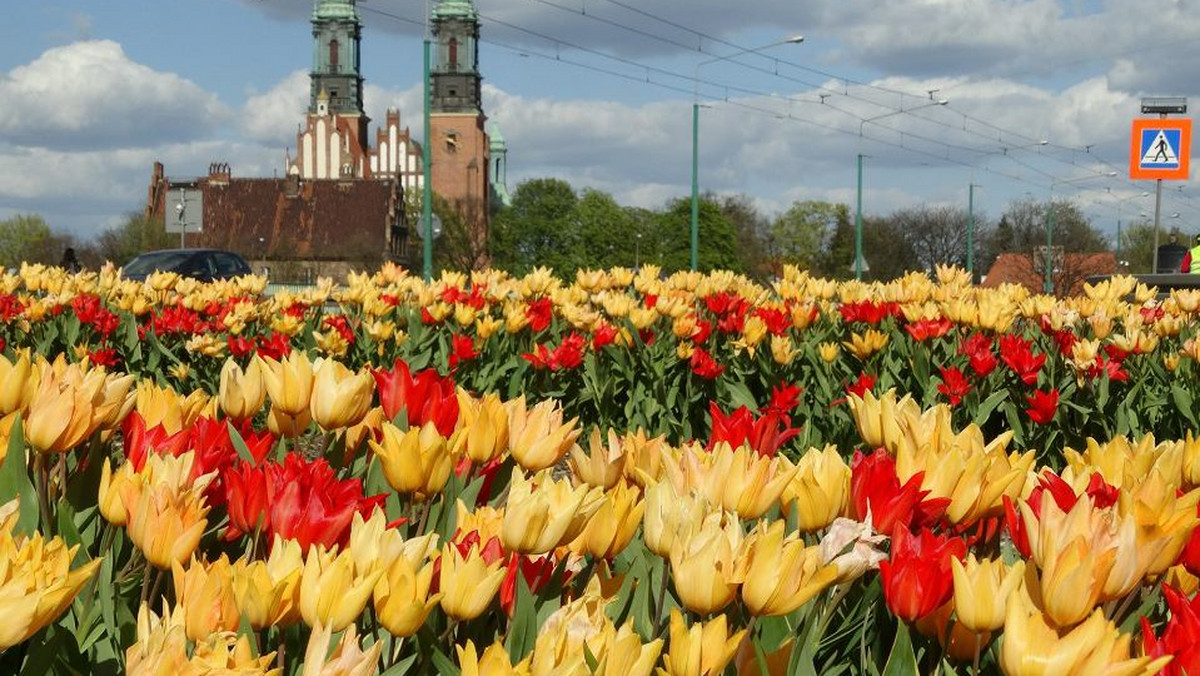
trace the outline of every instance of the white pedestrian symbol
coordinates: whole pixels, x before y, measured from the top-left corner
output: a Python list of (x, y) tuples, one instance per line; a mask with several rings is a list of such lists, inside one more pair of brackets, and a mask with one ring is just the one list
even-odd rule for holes
[(1178, 165), (1178, 157), (1175, 148), (1173, 148), (1164, 131), (1160, 129), (1157, 133), (1152, 142), (1147, 146), (1141, 159), (1141, 165)]

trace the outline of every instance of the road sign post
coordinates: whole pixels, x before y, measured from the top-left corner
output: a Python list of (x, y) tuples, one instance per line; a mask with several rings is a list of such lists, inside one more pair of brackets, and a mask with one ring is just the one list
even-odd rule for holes
[[(1143, 102), (1142, 112), (1160, 112), (1160, 118), (1140, 118), (1133, 121), (1130, 148), (1130, 178), (1136, 180), (1156, 180), (1156, 195), (1152, 270), (1157, 273), (1162, 180), (1187, 180), (1189, 176), (1190, 150), (1192, 122), (1190, 118), (1169, 119), (1165, 117), (1172, 109), (1149, 107)], [(1186, 102), (1181, 109), (1186, 111)]]

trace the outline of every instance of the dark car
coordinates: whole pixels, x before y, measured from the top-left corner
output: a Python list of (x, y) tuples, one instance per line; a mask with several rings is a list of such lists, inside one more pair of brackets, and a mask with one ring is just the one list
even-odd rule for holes
[(152, 273), (158, 271), (172, 272), (204, 282), (233, 278), (251, 273), (251, 268), (243, 258), (233, 252), (209, 249), (171, 249), (149, 252), (138, 256), (123, 267), (121, 273), (123, 278), (132, 280), (143, 281)]

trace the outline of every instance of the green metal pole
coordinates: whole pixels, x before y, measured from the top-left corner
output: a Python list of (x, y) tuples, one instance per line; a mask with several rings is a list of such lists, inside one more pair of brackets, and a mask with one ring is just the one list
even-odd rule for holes
[(424, 67), (423, 72), (425, 141), (422, 148), (423, 180), (422, 209), (423, 233), (423, 275), (426, 282), (431, 281), (433, 273), (432, 193), (431, 176), (431, 146), (432, 142), (431, 121), (431, 42), (427, 36), (424, 41)]
[(1117, 226), (1116, 252), (1118, 271), (1119, 273), (1121, 270), (1121, 257), (1122, 235), (1122, 224), (1120, 219), (1118, 219)]
[(1053, 294), (1054, 287), (1052, 275), (1052, 250), (1054, 215), (1054, 207), (1052, 193), (1048, 207), (1046, 231), (1046, 253), (1045, 268), (1044, 293), (1049, 294)]
[(690, 238), (690, 269), (694, 271), (698, 270), (699, 246), (699, 194), (698, 171), (699, 111), (699, 104), (694, 102), (692, 120), (692, 168)]
[(974, 237), (975, 225), (973, 209), (973, 195), (976, 185), (972, 183), (969, 186), (968, 221), (967, 226), (966, 257), (966, 269), (974, 282), (973, 254), (974, 252)]
[(862, 188), (863, 156), (861, 153), (857, 155), (857, 201), (855, 225), (855, 280), (862, 280), (862, 263), (863, 259), (862, 246)]

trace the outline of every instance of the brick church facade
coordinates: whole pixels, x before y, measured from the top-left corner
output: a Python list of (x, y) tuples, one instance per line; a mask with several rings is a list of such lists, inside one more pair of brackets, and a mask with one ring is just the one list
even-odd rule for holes
[[(258, 269), (289, 270), (288, 277), (310, 279), (316, 274), (339, 274), (343, 269), (370, 268), (387, 259), (410, 265), (419, 254), (419, 217), (409, 216), (423, 191), (422, 148), (401, 125), (399, 110), (389, 109), (370, 146), (370, 120), (364, 111), (361, 57), (362, 22), (354, 0), (316, 0), (312, 17), (314, 47), (308, 111), (296, 137), (295, 155), (286, 158), (283, 178), (236, 178), (228, 165), (214, 162), (206, 176), (183, 180), (167, 177), (162, 164), (154, 164), (145, 214), (167, 225), (174, 209), (183, 210), (185, 199), (176, 195), (195, 195), (202, 225), (181, 235), (187, 245), (229, 249), (242, 255)], [(430, 16), (437, 44), (437, 59), (431, 70), (432, 100), (429, 140), (431, 185), (435, 194), (457, 211), (475, 241), (486, 242), (491, 210), (507, 201), (507, 190), (492, 179), (504, 180), (506, 147), (498, 132), (494, 141), (487, 133), (478, 63), (479, 16), (470, 0), (440, 0)]]

